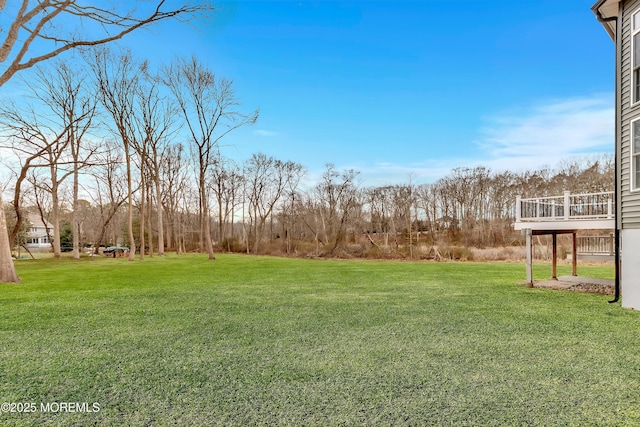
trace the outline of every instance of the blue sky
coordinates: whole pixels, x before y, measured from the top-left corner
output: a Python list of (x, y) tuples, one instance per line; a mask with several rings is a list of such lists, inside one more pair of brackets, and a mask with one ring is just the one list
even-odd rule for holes
[(455, 167), (484, 165), (495, 171), (532, 169), (546, 165), (554, 166), (561, 160), (591, 153), (613, 152), (613, 111), (614, 44), (590, 10), (593, 0), (342, 1), (302, 1), (246, 1), (217, 3), (219, 10), (211, 22), (197, 22), (193, 27), (166, 23), (125, 39), (121, 44), (131, 48), (136, 56), (160, 63), (169, 61), (177, 55), (196, 55), (220, 76), (232, 79), (245, 110), (261, 109), (257, 125), (239, 130), (226, 138), (224, 153), (241, 161), (257, 151), (304, 164), (313, 178), (321, 172), (326, 162), (360, 171), (365, 186), (406, 182), (433, 182)]

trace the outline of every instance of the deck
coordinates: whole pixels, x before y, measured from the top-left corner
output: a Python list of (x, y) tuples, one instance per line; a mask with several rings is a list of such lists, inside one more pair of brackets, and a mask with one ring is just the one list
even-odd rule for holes
[[(552, 234), (552, 279), (557, 279), (557, 234), (572, 234), (572, 275), (577, 276), (578, 241), (575, 233), (579, 230), (614, 230), (616, 225), (615, 214), (614, 192), (604, 192), (580, 194), (575, 194), (565, 191), (562, 196), (557, 196), (530, 198), (517, 197), (516, 204), (516, 220), (514, 224), (515, 230), (521, 230), (525, 236), (526, 246), (527, 284), (533, 287), (533, 235)], [(604, 252), (605, 246), (599, 242), (593, 246), (592, 252)], [(606, 254), (611, 255), (613, 238), (609, 238), (610, 246), (606, 248)], [(597, 236), (599, 240), (607, 241), (606, 236)]]
[(575, 194), (565, 191), (563, 195), (546, 197), (530, 198), (522, 198), (518, 196), (516, 200), (516, 220), (514, 224), (515, 231), (529, 229), (535, 231), (583, 230), (588, 229), (596, 230), (615, 229), (615, 213), (614, 192), (606, 192), (579, 194)]

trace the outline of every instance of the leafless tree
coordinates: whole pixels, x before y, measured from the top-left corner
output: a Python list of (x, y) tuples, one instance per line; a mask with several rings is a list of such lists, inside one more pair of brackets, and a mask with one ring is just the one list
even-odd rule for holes
[[(50, 73), (39, 70), (35, 83), (29, 85), (31, 92), (41, 104), (36, 108), (32, 104), (22, 108), (13, 102), (0, 107), (0, 114), (5, 137), (13, 152), (21, 158), (21, 168), (15, 173), (18, 177), (14, 191), (14, 205), (17, 220), (10, 237), (13, 242), (21, 225), (23, 217), (19, 203), (21, 186), (31, 168), (46, 168), (50, 174), (48, 183), (41, 180), (41, 185), (47, 186), (52, 196), (52, 222), (55, 228), (59, 230), (60, 220), (59, 187), (66, 178), (76, 175), (81, 167), (86, 165), (85, 159), (80, 159), (80, 142), (93, 117), (94, 109), (90, 101), (79, 96), (80, 83), (74, 79), (68, 69), (61, 65), (56, 72)], [(59, 233), (54, 233), (53, 248), (55, 257), (60, 257), (60, 244)], [(90, 103), (79, 107), (74, 104), (86, 102)]]
[(183, 241), (181, 231), (182, 228), (180, 210), (185, 191), (188, 186), (188, 170), (187, 163), (184, 158), (184, 149), (183, 145), (178, 143), (168, 146), (164, 155), (161, 159), (161, 163), (160, 168), (162, 172), (164, 188), (163, 189), (162, 200), (163, 208), (167, 214), (167, 243), (168, 247), (174, 247), (177, 253), (182, 253)]
[(94, 74), (98, 88), (98, 95), (102, 104), (111, 118), (114, 133), (120, 138), (124, 152), (126, 169), (128, 218), (128, 237), (130, 248), (129, 261), (135, 260), (136, 246), (133, 228), (134, 217), (133, 212), (133, 179), (132, 174), (135, 139), (137, 135), (134, 118), (135, 112), (136, 96), (138, 92), (140, 66), (133, 58), (129, 51), (117, 54), (107, 49), (97, 49), (91, 52), (88, 62)]
[(0, 87), (20, 71), (73, 49), (102, 45), (119, 39), (136, 30), (167, 19), (174, 19), (189, 21), (199, 16), (203, 17), (214, 8), (208, 2), (188, 3), (172, 8), (168, 6), (171, 2), (164, 0), (157, 0), (146, 3), (138, 3), (134, 6), (119, 4), (110, 8), (75, 0), (17, 0), (9, 2), (0, 0), (0, 12), (8, 18), (0, 33), (2, 41), (0, 45), (0, 63), (6, 64), (0, 75)]
[(210, 214), (207, 185), (208, 171), (220, 156), (219, 141), (232, 131), (242, 126), (255, 123), (258, 117), (258, 110), (245, 114), (239, 111), (239, 102), (236, 96), (232, 81), (218, 77), (194, 57), (189, 60), (179, 59), (164, 69), (163, 77), (166, 84), (173, 94), (185, 121), (197, 164), (197, 183), (199, 191), (201, 234), (202, 249), (206, 250), (210, 259), (215, 259), (210, 227)]
[(356, 183), (358, 172), (351, 169), (345, 170), (341, 173), (335, 170), (335, 166), (328, 163), (320, 181), (316, 186), (316, 193), (318, 198), (319, 210), (323, 225), (324, 232), (327, 242), (333, 242), (329, 254), (335, 253), (336, 249), (343, 247), (346, 242), (347, 227), (350, 221), (353, 217), (359, 204), (359, 192)]
[(283, 196), (285, 190), (298, 181), (303, 170), (303, 166), (290, 161), (284, 162), (262, 153), (252, 155), (250, 159), (246, 161), (243, 173), (246, 181), (246, 196), (248, 203), (248, 211), (252, 224), (253, 249), (254, 253), (258, 253), (260, 242), (264, 236), (266, 221), (272, 218), (274, 209)]
[[(67, 168), (73, 178), (73, 210), (71, 223), (73, 232), (73, 252), (74, 258), (79, 259), (79, 240), (80, 234), (79, 219), (77, 212), (78, 206), (80, 180), (79, 179), (80, 171), (91, 164), (91, 159), (98, 149), (96, 145), (89, 142), (85, 137), (91, 126), (95, 115), (96, 108), (95, 95), (88, 84), (86, 75), (81, 71), (74, 71), (62, 61), (58, 61), (51, 71), (40, 67), (37, 72), (35, 84), (31, 85), (36, 97), (55, 117), (60, 127), (66, 129), (65, 141), (67, 145), (69, 164)], [(54, 255), (56, 255), (56, 246), (54, 238)], [(54, 216), (54, 226), (59, 227)]]
[(438, 192), (435, 184), (423, 184), (418, 186), (417, 185), (416, 194), (417, 202), (424, 214), (425, 226), (432, 243), (435, 243), (436, 239), (436, 225), (439, 214)]
[(143, 70), (146, 77), (138, 89), (138, 106), (139, 114), (138, 131), (142, 134), (135, 140), (139, 141), (136, 148), (141, 159), (146, 165), (146, 169), (153, 183), (153, 188), (155, 192), (158, 235), (158, 255), (164, 256), (165, 245), (164, 232), (164, 219), (162, 205), (162, 187), (161, 166), (168, 144), (168, 138), (174, 133), (177, 111), (170, 102), (159, 94), (159, 79), (148, 74), (148, 64), (143, 63)]
[[(200, 14), (205, 15), (213, 9), (209, 3), (186, 4), (173, 9), (166, 7), (166, 0), (158, 0), (138, 9), (120, 5), (110, 9), (89, 5), (85, 5), (75, 0), (31, 0), (13, 1), (8, 5), (6, 0), (0, 0), (0, 13), (7, 17), (0, 29), (0, 63), (4, 65), (0, 71), (0, 88), (19, 72), (73, 49), (104, 44), (117, 40), (134, 31), (167, 19), (181, 19), (187, 21)], [(15, 282), (19, 280), (12, 261), (9, 239), (0, 229), (3, 235), (0, 239), (0, 282)], [(0, 210), (0, 225), (6, 224), (4, 210)], [(37, 50), (31, 47), (36, 40), (39, 44)], [(3, 201), (0, 194), (0, 206)]]
[(94, 248), (94, 254), (98, 254), (99, 246), (104, 243), (107, 233), (107, 229), (116, 216), (121, 207), (128, 200), (128, 191), (126, 183), (121, 177), (127, 175), (123, 169), (123, 164), (122, 153), (119, 146), (114, 142), (106, 141), (103, 142), (105, 147), (95, 165), (92, 169), (93, 185), (89, 192), (93, 197), (94, 204), (97, 208), (97, 223), (95, 228), (96, 232), (93, 240)]
[(221, 157), (215, 161), (210, 170), (210, 179), (212, 192), (214, 193), (218, 207), (218, 238), (220, 242), (227, 241), (227, 251), (230, 243), (228, 238), (232, 238), (232, 232), (235, 210), (239, 204), (243, 186), (244, 178), (237, 165), (232, 160)]
[(301, 198), (299, 191), (299, 187), (307, 172), (305, 168), (300, 164), (289, 161), (282, 165), (286, 169), (287, 179), (283, 196), (284, 198), (281, 210), (281, 214), (283, 228), (283, 232), (287, 254), (291, 253), (293, 245), (293, 233), (297, 220), (296, 206), (300, 202)]
[(6, 231), (7, 227), (4, 210), (4, 205), (1, 195), (2, 191), (0, 188), (0, 248), (4, 252), (0, 256), (0, 282), (9, 283), (17, 283), (21, 281), (14, 267), (11, 255), (11, 247), (8, 235)]

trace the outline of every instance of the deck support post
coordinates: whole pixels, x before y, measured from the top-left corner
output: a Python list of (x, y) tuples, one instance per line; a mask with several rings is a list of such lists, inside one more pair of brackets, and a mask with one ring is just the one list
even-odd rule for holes
[(577, 276), (577, 235), (576, 231), (573, 231), (572, 234), (572, 276)]
[(526, 260), (527, 280), (526, 284), (529, 288), (533, 287), (533, 276), (532, 272), (533, 256), (533, 248), (532, 229), (524, 229), (523, 234), (525, 235), (526, 245)]
[(552, 279), (557, 280), (557, 234), (553, 232), (552, 237)]

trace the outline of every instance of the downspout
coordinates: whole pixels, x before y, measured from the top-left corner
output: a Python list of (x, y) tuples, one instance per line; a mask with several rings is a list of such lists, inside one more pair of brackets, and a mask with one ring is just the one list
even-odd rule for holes
[[(614, 293), (614, 298), (607, 302), (611, 303), (615, 303), (619, 301), (620, 293), (620, 242), (619, 230), (616, 225), (614, 233), (614, 254), (615, 270)], [(617, 194), (613, 197), (616, 198)]]
[(618, 202), (620, 199), (619, 170), (619, 164), (621, 129), (621, 121), (620, 92), (621, 88), (620, 84), (621, 78), (621, 57), (622, 45), (617, 41), (621, 40), (622, 29), (617, 16), (605, 19), (616, 22), (616, 46), (615, 89), (615, 132), (614, 137), (615, 141), (614, 152), (614, 195), (615, 217), (614, 244), (614, 260), (615, 264), (614, 289), (614, 298), (608, 303), (616, 303), (620, 300), (621, 290), (620, 271), (621, 267), (620, 246), (621, 210)]
[(620, 79), (620, 65), (621, 47), (618, 42), (620, 39), (621, 29), (618, 23), (618, 16), (614, 16), (606, 18), (603, 17), (600, 10), (596, 8), (595, 12), (598, 21), (602, 23), (616, 21), (615, 34), (616, 57), (615, 86), (615, 103), (616, 113), (614, 157), (614, 172), (615, 176), (614, 183), (615, 228), (614, 233), (614, 261), (615, 265), (614, 290), (614, 298), (608, 303), (615, 303), (619, 301), (621, 292), (620, 291), (620, 220), (620, 211), (618, 203), (619, 197), (618, 172), (619, 172), (618, 159), (619, 149), (618, 151), (619, 139), (621, 130), (619, 121), (620, 115), (619, 99), (620, 99), (619, 93), (620, 87), (619, 83)]
[[(619, 20), (617, 16), (614, 16), (606, 18), (603, 17), (599, 9), (596, 9), (595, 13), (596, 13), (597, 20), (602, 23), (610, 22)], [(617, 24), (616, 26), (616, 33), (617, 31)], [(617, 41), (617, 36), (616, 39)]]

